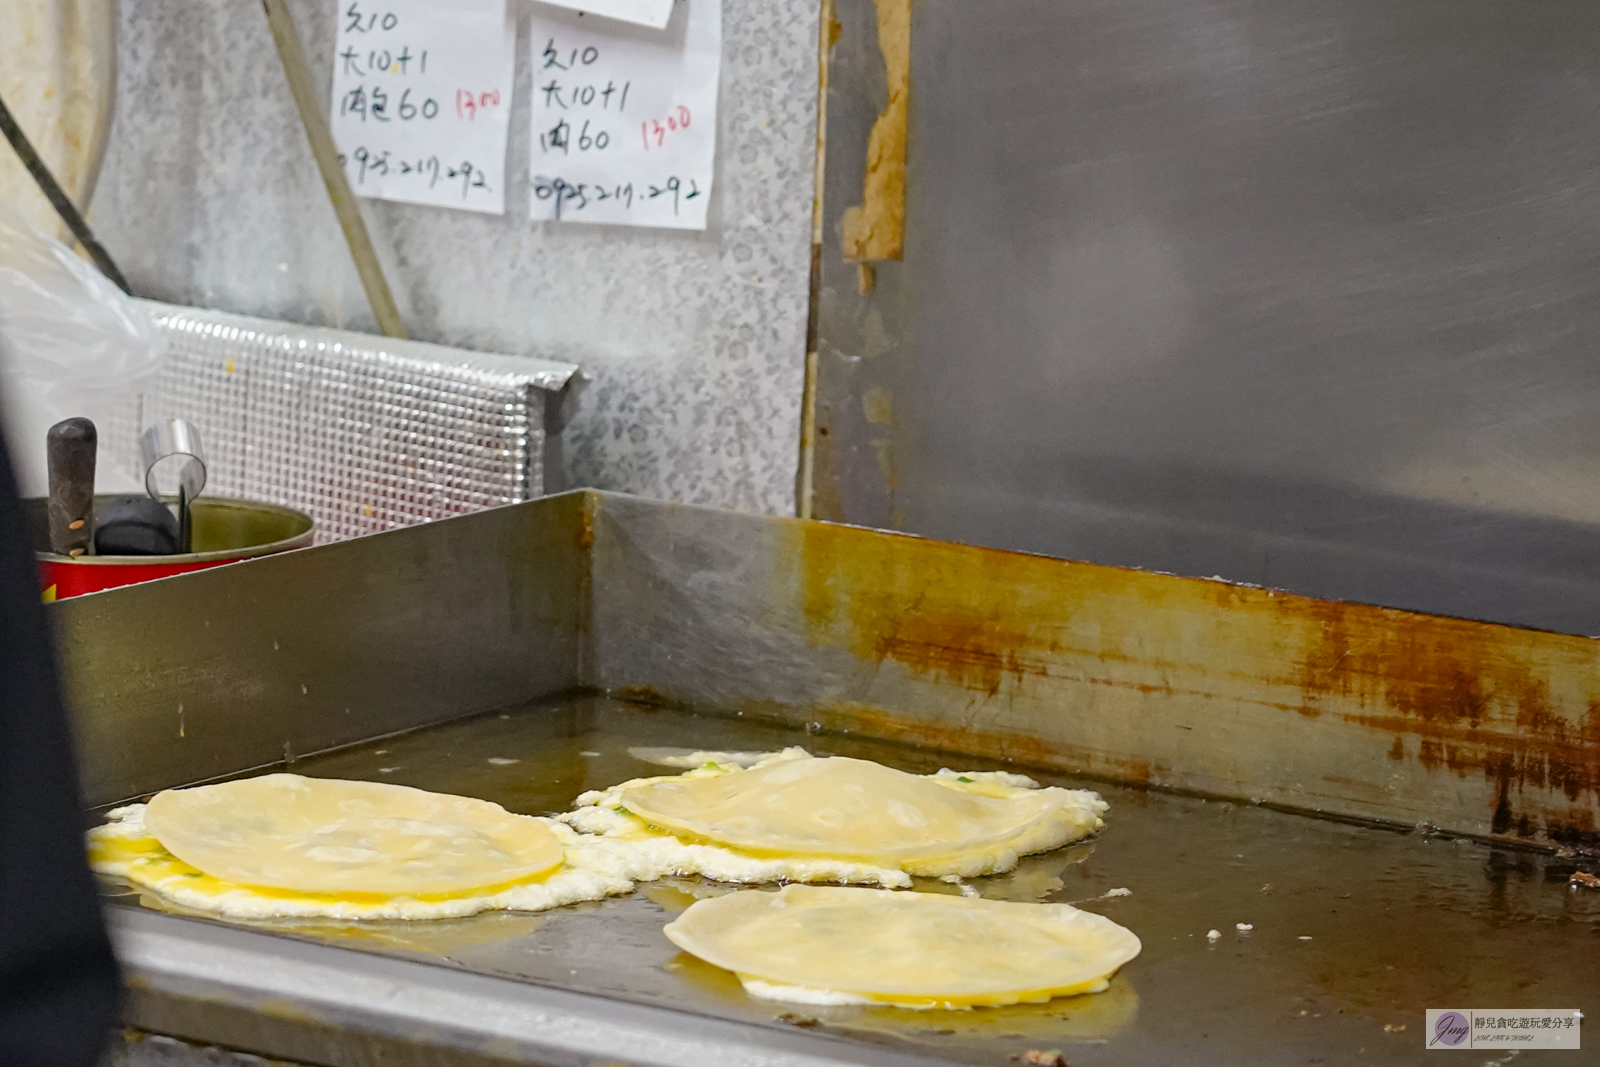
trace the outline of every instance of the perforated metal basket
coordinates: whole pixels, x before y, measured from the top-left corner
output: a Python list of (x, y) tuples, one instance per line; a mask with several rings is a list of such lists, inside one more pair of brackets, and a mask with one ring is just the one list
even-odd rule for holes
[[(167, 417), (184, 417), (199, 428), (208, 455), (209, 493), (290, 506), (315, 518), (318, 542), (337, 540), (535, 498), (547, 491), (546, 465), (555, 468), (548, 432), (558, 432), (581, 380), (576, 366), (546, 360), (481, 354), (460, 349), (141, 300), (169, 339), (168, 355), (156, 387), (140, 400), (138, 419), (145, 424)], [(132, 443), (115, 440), (102, 461), (132, 464)]]

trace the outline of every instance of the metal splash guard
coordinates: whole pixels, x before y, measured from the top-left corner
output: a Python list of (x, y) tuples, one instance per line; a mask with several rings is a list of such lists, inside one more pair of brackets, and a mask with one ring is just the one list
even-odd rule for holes
[[(141, 425), (175, 416), (197, 425), (207, 446), (213, 493), (289, 506), (313, 515), (320, 544), (527, 500), (551, 489), (548, 473), (559, 471), (558, 433), (570, 398), (584, 379), (573, 364), (487, 354), (449, 347), (140, 300), (169, 339), (167, 357), (156, 387), (144, 397)], [(129, 462), (113, 441), (110, 460)]]

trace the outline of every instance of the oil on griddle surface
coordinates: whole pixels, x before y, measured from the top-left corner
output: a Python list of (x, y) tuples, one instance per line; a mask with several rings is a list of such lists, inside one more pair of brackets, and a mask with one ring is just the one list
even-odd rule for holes
[[(1106, 993), (1010, 1008), (955, 1012), (789, 1006), (748, 999), (732, 976), (676, 952), (659, 929), (697, 897), (727, 890), (694, 877), (644, 885), (633, 896), (533, 915), (500, 913), (444, 922), (351, 924), (295, 923), (272, 929), (367, 950), (416, 956), (531, 982), (778, 1026), (799, 1025), (863, 1041), (917, 1049), (951, 1061), (994, 1064), (1030, 1048), (1063, 1047), (1074, 1066), (1222, 1063), (1241, 1066), (1420, 1062), (1422, 1012), (1426, 1007), (1576, 1007), (1600, 1019), (1600, 892), (1566, 887), (1577, 861), (1424, 834), (1377, 830), (1216, 801), (1093, 784), (1112, 804), (1105, 832), (1087, 843), (1025, 860), (1016, 872), (974, 882), (986, 898), (1079, 902), (1135, 930), (1146, 946)], [(841, 735), (813, 734), (583, 697), (449, 725), (297, 763), (297, 773), (378, 780), (483, 797), (528, 814), (563, 810), (579, 792), (662, 770), (629, 757), (629, 746), (668, 745), (765, 750), (798, 743), (813, 750), (871, 758), (915, 772), (984, 763)], [(926, 880), (919, 889), (955, 893), (958, 887)], [(1101, 896), (1128, 887), (1130, 897)]]

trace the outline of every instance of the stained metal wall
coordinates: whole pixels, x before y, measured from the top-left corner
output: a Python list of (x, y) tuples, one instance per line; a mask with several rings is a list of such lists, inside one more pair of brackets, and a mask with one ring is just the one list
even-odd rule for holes
[(1316, 600), (1272, 591), (943, 543), (828, 524), (724, 513), (599, 493), (592, 497), (584, 680), (619, 696), (890, 740), (915, 746), (1410, 826), (1424, 822), (1471, 834), (1506, 835), (1545, 844), (1600, 847), (1600, 640)]
[(1548, 843), (1600, 847), (1600, 640), (1325, 602), (1263, 590), (955, 545), (833, 525), (683, 506), (621, 495), (581, 491), (57, 602), (50, 607), (79, 736), (85, 796), (96, 805), (585, 687), (641, 700), (1023, 764), (1362, 818)]
[(918, 0), (913, 9), (905, 261), (881, 264), (870, 296), (840, 252), (839, 216), (861, 200), (866, 134), (885, 97), (872, 0), (835, 0), (840, 36), (831, 56), (819, 341), (817, 514), (950, 539), (1276, 586), (1301, 592), (1585, 633), (1600, 631), (1600, 332), (1600, 8), (1580, 0), (985, 0)]

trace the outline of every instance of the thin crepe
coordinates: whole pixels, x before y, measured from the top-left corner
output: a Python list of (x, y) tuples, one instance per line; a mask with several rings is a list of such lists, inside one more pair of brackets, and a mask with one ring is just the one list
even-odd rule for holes
[(144, 824), (165, 849), (190, 866), (227, 883), (324, 894), (357, 893), (416, 896), (454, 893), (517, 881), (561, 865), (563, 845), (540, 819), (510, 813), (495, 803), (387, 784), (273, 774), (250, 779), (159, 793), (144, 813)]
[(755, 853), (837, 856), (893, 865), (984, 848), (1017, 839), (1060, 808), (1060, 791), (1013, 791), (1013, 796), (997, 797), (947, 787), (930, 780), (867, 761), (843, 757), (789, 759), (717, 776), (659, 780), (622, 790), (620, 805), (652, 826)]
[(1057, 996), (1105, 989), (1110, 975), (1141, 952), (1140, 939), (1109, 919), (1062, 904), (1028, 904), (937, 894), (854, 888), (790, 885), (775, 893), (747, 890), (696, 902), (663, 931), (675, 945), (709, 963), (736, 972), (749, 990), (760, 995), (826, 1004), (828, 994), (845, 995), (834, 1002), (871, 1001), (914, 1007), (963, 1007), (1043, 1001)]

